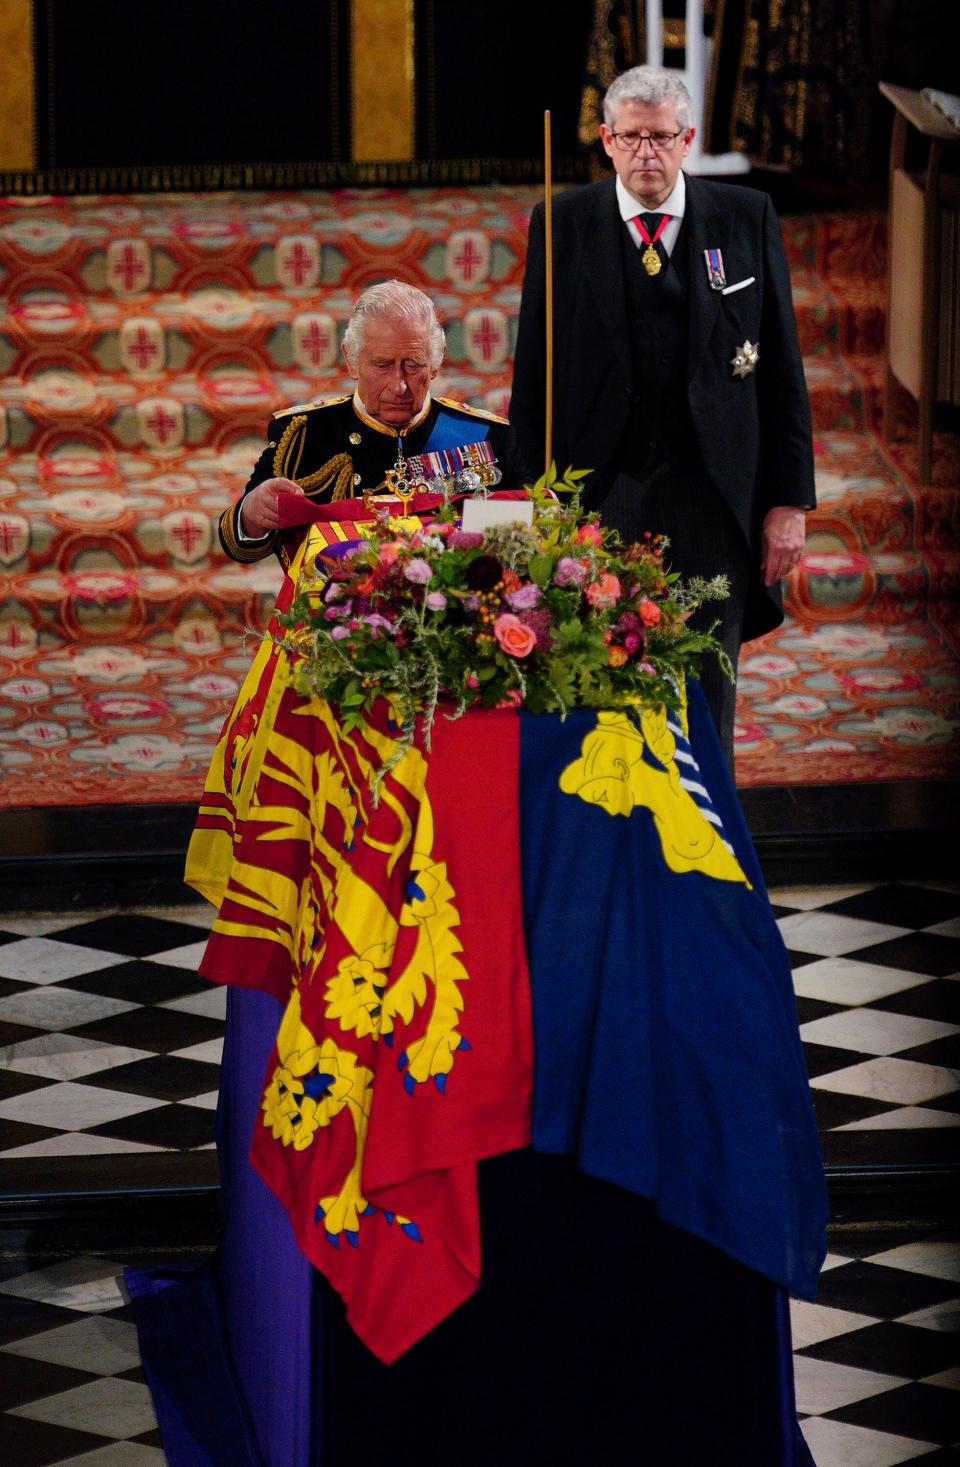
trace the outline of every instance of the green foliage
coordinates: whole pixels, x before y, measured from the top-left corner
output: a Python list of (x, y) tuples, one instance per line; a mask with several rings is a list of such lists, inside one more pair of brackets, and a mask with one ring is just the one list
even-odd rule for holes
[(722, 655), (711, 632), (691, 631), (686, 620), (698, 604), (727, 595), (724, 579), (684, 584), (664, 563), (662, 543), (652, 539), (627, 547), (580, 510), (579, 489), (586, 472), (568, 468), (561, 477), (554, 466), (530, 491), (536, 507), (533, 527), (514, 522), (494, 527), (482, 537), (459, 532), (450, 508), (428, 521), (377, 520), (351, 554), (323, 562), (325, 576), (302, 577), (290, 611), (280, 618), (282, 646), (292, 655), (297, 687), (337, 705), (346, 728), (358, 727), (379, 697), (390, 699), (401, 731), (401, 750), (412, 741), (418, 717), (427, 741), (438, 707), (452, 718), (471, 708), (521, 704), (533, 712), (566, 712), (575, 707), (676, 706), (683, 678), (697, 673), (703, 655)]

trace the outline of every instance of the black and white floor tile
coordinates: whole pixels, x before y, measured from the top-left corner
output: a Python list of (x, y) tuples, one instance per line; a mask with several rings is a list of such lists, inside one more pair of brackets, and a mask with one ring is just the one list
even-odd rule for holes
[(795, 1301), (791, 1304), (797, 1403), (803, 1430), (818, 1467), (885, 1467), (922, 1462), (928, 1467), (960, 1466), (960, 1240), (956, 1236), (918, 1237), (885, 1232), (848, 1234), (840, 1245), (843, 1251), (829, 1254), (815, 1304)]
[[(802, 1427), (818, 1467), (885, 1467), (922, 1462), (928, 1467), (960, 1467), (960, 1370), (956, 1338), (960, 1325), (960, 1239), (886, 1232), (848, 1235), (828, 1260), (818, 1304), (793, 1303), (795, 1380)], [(19, 1467), (165, 1467), (155, 1417), (139, 1364), (135, 1327), (121, 1290), (119, 1261), (78, 1256), (40, 1268), (6, 1263), (0, 1279), (0, 1440), (4, 1445), (4, 1461)]]
[(77, 1256), (37, 1269), (6, 1263), (0, 1287), (0, 1438), (3, 1461), (17, 1467), (166, 1467), (153, 1405), (142, 1373), (133, 1314), (123, 1295), (118, 1261)]
[[(0, 917), (0, 1194), (7, 1161), (48, 1166), (52, 1158), (87, 1159), (101, 1181), (112, 1158), (211, 1149), (223, 1027), (223, 993), (196, 976), (211, 909), (199, 906), (107, 913)], [(802, 1036), (827, 1161), (943, 1159), (960, 1123), (960, 885), (906, 882), (897, 884), (782, 888), (771, 897), (791, 957)], [(817, 1303), (792, 1305), (798, 1408), (818, 1467), (960, 1466), (960, 1249), (957, 1238), (886, 1231), (873, 1235), (844, 1231), (834, 1236)], [(0, 1460), (25, 1467), (161, 1467), (165, 1461), (138, 1359), (134, 1326), (118, 1282), (120, 1261), (78, 1256), (42, 1266), (19, 1258), (0, 1260)]]
[[(212, 909), (197, 907), (56, 917), (0, 916), (0, 1191), (3, 1163), (16, 1158), (103, 1157), (135, 1152), (190, 1151), (212, 1146), (225, 994), (195, 975)], [(801, 1032), (827, 1162), (956, 1161), (960, 1139), (960, 884), (898, 884), (783, 888), (772, 892), (773, 905), (792, 960)]]
[(199, 905), (156, 912), (128, 912), (68, 917), (0, 917), (0, 1188), (3, 1160), (34, 1157), (88, 1156), (212, 1147), (226, 993), (196, 975), (213, 909)]
[(891, 883), (879, 885), (779, 889), (771, 894), (779, 925), (791, 957), (801, 1033), (826, 1162), (882, 1163), (960, 1159), (960, 902), (960, 885), (953, 883)]

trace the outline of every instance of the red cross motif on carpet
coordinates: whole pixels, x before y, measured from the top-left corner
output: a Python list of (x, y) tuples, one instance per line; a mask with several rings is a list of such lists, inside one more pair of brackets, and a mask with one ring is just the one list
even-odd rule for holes
[(179, 511), (166, 516), (163, 521), (166, 547), (175, 559), (190, 563), (202, 559), (209, 551), (211, 539), (211, 522), (209, 518), (195, 512)]
[(10, 619), (0, 625), (0, 646), (5, 652), (15, 655), (31, 651), (36, 647), (38, 638), (35, 628), (30, 624)]
[(157, 321), (150, 319), (126, 321), (121, 332), (121, 353), (124, 364), (130, 372), (143, 374), (160, 369), (164, 364), (164, 347), (162, 329)]
[(327, 369), (332, 366), (335, 359), (336, 332), (332, 318), (319, 312), (297, 316), (293, 323), (294, 351), (297, 363), (306, 369)]
[(454, 285), (476, 285), (487, 279), (490, 262), (490, 244), (486, 236), (476, 231), (457, 231), (450, 238), (447, 250), (447, 273)]
[(130, 295), (147, 289), (150, 283), (150, 257), (148, 245), (145, 240), (114, 240), (107, 248), (107, 279), (112, 289), (121, 294)]
[(476, 365), (497, 366), (506, 358), (507, 346), (506, 320), (503, 313), (497, 310), (468, 312), (465, 319), (466, 336), (470, 360)]
[(29, 540), (29, 524), (26, 518), (19, 516), (0, 517), (0, 563), (11, 565), (25, 554)]
[(184, 437), (184, 419), (183, 406), (174, 400), (165, 398), (147, 398), (137, 404), (137, 415), (141, 436), (145, 445), (152, 448), (170, 448), (180, 446)]
[(278, 282), (285, 285), (300, 287), (312, 287), (318, 283), (320, 259), (318, 242), (310, 236), (290, 236), (279, 241), (276, 248), (276, 270)]

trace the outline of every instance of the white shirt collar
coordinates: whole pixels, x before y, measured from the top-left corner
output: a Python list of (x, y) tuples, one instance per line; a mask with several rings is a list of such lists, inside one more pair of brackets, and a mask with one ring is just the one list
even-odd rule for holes
[(682, 219), (685, 212), (685, 199), (686, 191), (684, 174), (682, 170), (678, 174), (674, 187), (667, 199), (654, 211), (648, 210), (629, 193), (617, 174), (615, 182), (617, 201), (621, 218), (626, 222), (640, 214), (647, 212), (655, 212), (672, 216), (677, 219)]

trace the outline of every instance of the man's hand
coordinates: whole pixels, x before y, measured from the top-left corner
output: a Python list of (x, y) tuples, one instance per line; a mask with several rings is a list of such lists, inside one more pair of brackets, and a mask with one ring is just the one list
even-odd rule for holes
[(806, 510), (791, 506), (775, 506), (768, 511), (763, 522), (761, 555), (764, 581), (768, 586), (789, 573), (798, 563), (804, 547), (806, 530), (805, 526)]
[(240, 513), (241, 526), (245, 534), (253, 538), (258, 538), (278, 528), (279, 522), (277, 500), (278, 492), (282, 491), (303, 496), (304, 490), (293, 481), (285, 478), (273, 478), (260, 483), (243, 500)]

